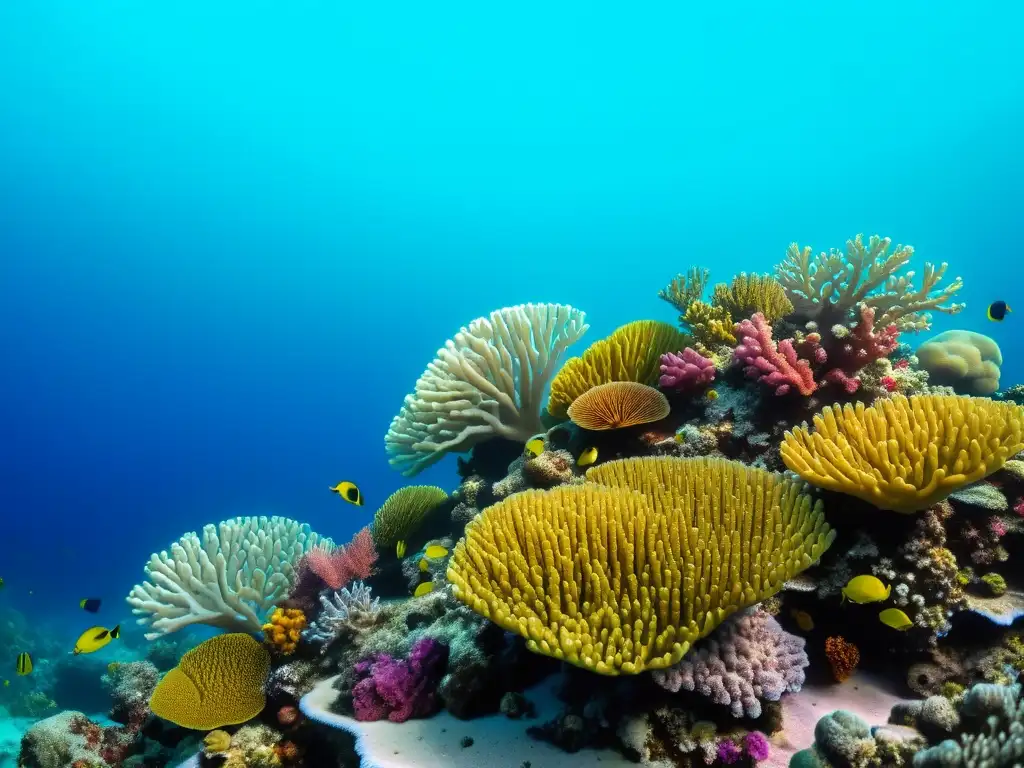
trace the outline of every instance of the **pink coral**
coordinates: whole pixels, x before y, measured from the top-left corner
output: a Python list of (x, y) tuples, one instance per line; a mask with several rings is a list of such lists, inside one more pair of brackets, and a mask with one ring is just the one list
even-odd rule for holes
[(774, 618), (765, 612), (759, 610), (737, 617), (724, 624), (700, 646), (673, 667), (653, 672), (654, 680), (665, 689), (676, 693), (681, 689), (698, 692), (718, 704), (729, 706), (734, 717), (760, 717), (762, 709), (761, 700), (778, 701), (784, 693), (799, 691), (804, 683), (804, 670), (808, 663), (804, 639), (786, 633)]
[(897, 391), (899, 388), (899, 383), (893, 376), (884, 376), (880, 378), (880, 383), (885, 390), (891, 393)]
[(369, 529), (363, 527), (347, 545), (331, 550), (318, 547), (307, 552), (300, 562), (300, 570), (304, 566), (314, 573), (332, 590), (340, 589), (355, 579), (367, 579), (371, 575), (378, 556)]
[(770, 744), (765, 734), (759, 731), (753, 731), (746, 734), (744, 741), (744, 747), (747, 754), (756, 762), (764, 761), (769, 757), (770, 751)]
[(661, 376), (658, 384), (663, 388), (672, 389), (678, 392), (696, 389), (707, 385), (714, 381), (716, 373), (713, 361), (704, 357), (690, 347), (686, 347), (681, 353), (677, 354), (669, 352), (661, 355)]
[(742, 756), (742, 750), (735, 742), (727, 738), (718, 742), (716, 752), (717, 759), (724, 765), (731, 765), (737, 763)]
[[(752, 379), (758, 380), (775, 389), (776, 395), (786, 395), (793, 387), (802, 395), (807, 396), (813, 393), (817, 387), (809, 360), (799, 358), (792, 339), (784, 339), (777, 344), (773, 341), (771, 328), (761, 313), (756, 313), (749, 319), (735, 325), (735, 332), (740, 342), (734, 353), (734, 360), (743, 365), (745, 375)], [(810, 334), (801, 343), (814, 349), (814, 355), (818, 358), (817, 334)]]
[(393, 722), (402, 722), (415, 717), (428, 717), (438, 709), (437, 689), (446, 671), (448, 658), (448, 647), (430, 638), (422, 638), (413, 645), (407, 660), (399, 660), (387, 654), (379, 654), (358, 662), (354, 668), (357, 680), (352, 691), (354, 715), (358, 721), (373, 721), (387, 718)]
[(1014, 504), (1012, 508), (1015, 513), (1020, 516), (1024, 518), (1024, 496)]
[[(892, 354), (897, 349), (899, 333), (895, 325), (890, 325), (878, 333), (874, 331), (875, 309), (862, 303), (859, 307), (859, 319), (856, 325), (848, 331), (840, 326), (841, 336), (837, 337), (840, 344), (828, 354), (829, 363), (834, 366), (824, 377), (826, 381), (838, 384), (849, 394), (856, 392), (860, 385), (860, 380), (855, 374), (867, 365)], [(889, 392), (894, 391), (895, 386), (891, 387), (883, 380), (883, 384)], [(895, 385), (895, 379), (886, 376)]]

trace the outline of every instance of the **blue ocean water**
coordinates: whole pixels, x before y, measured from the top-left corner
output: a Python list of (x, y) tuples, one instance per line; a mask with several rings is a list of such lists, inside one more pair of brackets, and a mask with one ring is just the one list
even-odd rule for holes
[[(527, 301), (568, 302), (588, 312), (591, 341), (636, 318), (675, 319), (656, 293), (675, 273), (702, 263), (721, 281), (740, 271), (769, 271), (793, 240), (827, 250), (859, 232), (888, 235), (964, 277), (967, 313), (935, 324), (988, 332), (1004, 346), (1004, 384), (1024, 381), (1019, 339), (1024, 318), (1024, 273), (1020, 268), (1024, 75), (1016, 37), (1024, 12), (1007, 3), (954, 6), (913, 0), (901, 3), (733, 3), (714, 5), (577, 3), (492, 6), (476, 3), (3, 3), (0, 10), (0, 500), (4, 523), (0, 602), (36, 617), (74, 616), (80, 597), (104, 596), (114, 617), (148, 557), (186, 531), (235, 514), (288, 514), (341, 541), (368, 522), (376, 505), (404, 482), (388, 465), (382, 440), (391, 419), (438, 347), (461, 326), (493, 309)], [(367, 506), (346, 506), (326, 488), (344, 478), (360, 483)], [(986, 320), (983, 308), (997, 298), (1022, 307), (999, 326)], [(454, 488), (454, 461), (444, 461), (418, 479)]]

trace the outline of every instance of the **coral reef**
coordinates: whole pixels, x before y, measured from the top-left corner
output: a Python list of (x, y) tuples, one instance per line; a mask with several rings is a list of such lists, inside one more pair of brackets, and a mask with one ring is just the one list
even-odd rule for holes
[(623, 428), (658, 421), (669, 415), (670, 407), (665, 395), (652, 387), (634, 382), (611, 382), (591, 388), (577, 398), (568, 408), (568, 414), (571, 420), (583, 429), (598, 431)]
[(999, 389), (1000, 367), (1002, 363), (1002, 355), (998, 344), (991, 338), (979, 333), (963, 330), (950, 330), (937, 335), (920, 345), (916, 352), (920, 365), (929, 375), (929, 381), (935, 384), (953, 387), (959, 394), (974, 395), (991, 395)]
[(364, 528), (355, 534), (349, 543), (340, 547), (317, 546), (309, 550), (303, 557), (300, 566), (305, 566), (322, 581), (324, 585), (333, 590), (338, 590), (354, 580), (369, 578), (378, 557), (375, 547), (375, 541), (369, 528)]
[(497, 436), (523, 442), (544, 429), (540, 417), (543, 393), (567, 349), (587, 331), (584, 313), (569, 306), (553, 304), (527, 304), (494, 311), (487, 317), (474, 320), (443, 347), (418, 380), (413, 394), (407, 396), (399, 414), (394, 419), (384, 439), (391, 464), (408, 477), (439, 461), (446, 454), (464, 452), (483, 441)]
[(669, 352), (662, 355), (661, 360), (659, 386), (677, 392), (685, 392), (701, 388), (713, 382), (716, 375), (715, 365), (713, 361), (701, 355), (691, 348), (687, 347), (678, 354)]
[(434, 713), (439, 705), (437, 690), (445, 671), (448, 657), (448, 647), (431, 638), (422, 638), (412, 645), (407, 660), (398, 660), (384, 653), (357, 662), (354, 669), (356, 680), (352, 693), (354, 714), (358, 720), (377, 720), (386, 718), (394, 722), (403, 722), (413, 717), (425, 717)]

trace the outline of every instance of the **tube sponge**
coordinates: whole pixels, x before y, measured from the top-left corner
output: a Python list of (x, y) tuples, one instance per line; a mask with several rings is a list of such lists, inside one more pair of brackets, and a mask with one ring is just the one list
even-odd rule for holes
[(564, 304), (527, 304), (493, 311), (488, 317), (478, 318), (447, 342), (417, 381), (414, 393), (407, 396), (399, 414), (393, 420), (384, 441), (393, 466), (409, 477), (440, 460), (446, 453), (467, 451), (476, 444), (496, 436), (524, 442), (545, 429), (539, 417), (545, 389), (557, 369), (565, 350), (586, 332), (585, 313)]
[(146, 637), (151, 640), (193, 624), (204, 624), (232, 631), (260, 634), (264, 615), (288, 593), (295, 580), (295, 566), (300, 557), (319, 543), (333, 546), (333, 542), (311, 531), (308, 526), (287, 518), (275, 517), (240, 517), (204, 527), (201, 536), (193, 532), (187, 533), (167, 551), (153, 554), (145, 568), (147, 580), (133, 588), (127, 600), (140, 624), (152, 626)]

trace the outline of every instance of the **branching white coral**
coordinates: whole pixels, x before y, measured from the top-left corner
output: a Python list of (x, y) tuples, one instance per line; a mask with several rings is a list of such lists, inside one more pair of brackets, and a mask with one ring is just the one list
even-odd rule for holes
[(408, 395), (384, 438), (391, 463), (407, 476), (415, 475), (450, 452), (463, 452), (492, 437), (503, 437), (524, 442), (544, 429), (540, 416), (545, 391), (567, 348), (587, 331), (584, 313), (570, 306), (554, 304), (527, 304), (493, 311), (488, 317), (476, 319), (447, 342), (417, 381), (415, 393)]
[(323, 609), (319, 617), (305, 632), (306, 639), (313, 643), (323, 643), (328, 642), (338, 635), (341, 629), (355, 618), (375, 614), (380, 610), (379, 598), (373, 598), (370, 587), (359, 581), (334, 593), (331, 597), (322, 594), (319, 598)]
[(913, 247), (898, 245), (890, 252), (891, 239), (871, 236), (866, 245), (859, 235), (847, 242), (845, 253), (835, 249), (812, 256), (811, 247), (800, 248), (795, 242), (789, 247), (786, 258), (776, 269), (776, 274), (798, 314), (830, 324), (836, 321), (845, 322), (850, 312), (862, 302), (875, 310), (875, 328), (884, 328), (894, 323), (900, 331), (920, 331), (930, 327), (930, 310), (951, 314), (959, 313), (966, 305), (948, 302), (963, 286), (959, 277), (944, 287), (938, 286), (947, 271), (946, 262), (937, 266), (925, 262), (921, 289), (913, 287), (914, 271), (899, 275), (915, 253)]
[(187, 533), (167, 551), (153, 554), (146, 568), (147, 581), (135, 586), (127, 599), (138, 619), (137, 623), (150, 626), (152, 630), (145, 635), (150, 640), (192, 624), (204, 624), (232, 631), (260, 633), (263, 617), (293, 586), (298, 558), (317, 544), (333, 546), (333, 542), (311, 531), (308, 526), (287, 518), (275, 517), (240, 517), (204, 527), (201, 537), (194, 532)]

